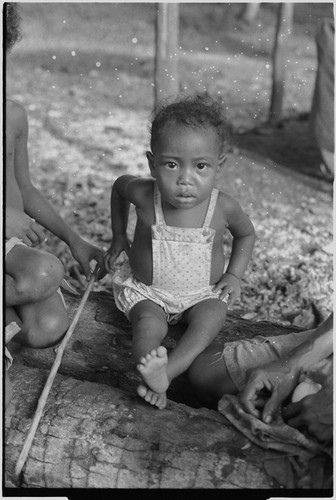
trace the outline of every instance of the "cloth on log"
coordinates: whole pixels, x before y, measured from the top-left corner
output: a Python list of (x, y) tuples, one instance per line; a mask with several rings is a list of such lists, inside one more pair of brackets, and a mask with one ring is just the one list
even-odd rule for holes
[(274, 460), (265, 460), (265, 467), (269, 474), (274, 476), (285, 488), (332, 488), (333, 475), (332, 456), (332, 447), (324, 446), (296, 429), (286, 424), (282, 417), (280, 408), (275, 414), (271, 424), (267, 424), (254, 416), (244, 411), (238, 396), (232, 395), (224, 395), (219, 402), (218, 407), (219, 412), (223, 415), (244, 435), (252, 442), (267, 450), (276, 450), (280, 452), (279, 457)]

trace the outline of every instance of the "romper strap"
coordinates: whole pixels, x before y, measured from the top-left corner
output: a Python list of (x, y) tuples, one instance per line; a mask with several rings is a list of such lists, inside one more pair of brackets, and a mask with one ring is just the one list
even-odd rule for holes
[(163, 212), (162, 207), (161, 196), (155, 180), (154, 183), (154, 204), (155, 220), (155, 224), (158, 224), (165, 225), (164, 215)]
[(209, 203), (207, 212), (205, 217), (204, 222), (202, 227), (209, 227), (216, 207), (219, 190), (215, 188), (212, 191)]

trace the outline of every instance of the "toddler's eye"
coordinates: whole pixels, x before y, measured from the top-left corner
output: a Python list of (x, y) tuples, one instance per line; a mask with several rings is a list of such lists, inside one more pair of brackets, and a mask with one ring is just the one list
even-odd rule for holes
[(177, 167), (176, 163), (174, 162), (167, 162), (166, 165), (169, 169), (173, 169)]
[(200, 170), (205, 170), (207, 168), (207, 164), (205, 163), (198, 163), (197, 165), (197, 169)]

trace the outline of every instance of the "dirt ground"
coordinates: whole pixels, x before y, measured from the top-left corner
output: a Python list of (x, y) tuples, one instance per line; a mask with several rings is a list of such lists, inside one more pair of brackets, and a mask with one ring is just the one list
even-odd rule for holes
[[(331, 241), (333, 230), (332, 208), (333, 184), (324, 180), (319, 170), (320, 154), (308, 131), (308, 121), (316, 69), (316, 51), (314, 37), (316, 22), (324, 15), (330, 15), (330, 4), (305, 4), (296, 8), (293, 35), (289, 43), (283, 118), (279, 127), (273, 128), (267, 125), (271, 77), (271, 56), (275, 24), (274, 9), (266, 3), (257, 20), (249, 27), (235, 23), (234, 8), (218, 4), (186, 4), (181, 7), (180, 32), (180, 89), (184, 92), (206, 92), (222, 101), (233, 130), (233, 149), (220, 186), (237, 198), (254, 223), (258, 237), (252, 261), (244, 277), (242, 298), (234, 307), (241, 315), (258, 320), (267, 319), (300, 326), (311, 326), (331, 311), (333, 282)], [(33, 181), (60, 212), (84, 237), (106, 249), (111, 239), (109, 204), (110, 188), (116, 177), (124, 172), (148, 176), (145, 153), (148, 148), (148, 121), (153, 104), (154, 4), (111, 4), (89, 5), (69, 4), (22, 4), (23, 38), (8, 58), (6, 72), (6, 95), (24, 104), (27, 111), (30, 129), (29, 142), (30, 165)], [(71, 258), (65, 245), (48, 234), (47, 248), (56, 253), (70, 271)], [(95, 288), (110, 290), (110, 280), (108, 276)], [(230, 235), (223, 244), (229, 254)]]

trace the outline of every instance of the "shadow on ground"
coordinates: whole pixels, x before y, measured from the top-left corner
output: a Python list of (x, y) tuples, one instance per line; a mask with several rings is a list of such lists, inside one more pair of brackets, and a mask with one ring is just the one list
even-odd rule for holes
[(268, 163), (275, 163), (282, 167), (290, 173), (297, 175), (303, 174), (302, 181), (310, 182), (314, 187), (323, 191), (332, 191), (332, 182), (326, 179), (320, 169), (321, 160), (322, 160), (319, 150), (314, 140), (310, 135), (308, 123), (308, 113), (285, 119), (277, 126), (273, 126), (266, 124), (260, 126), (234, 135), (234, 145), (249, 156), (261, 158)]

